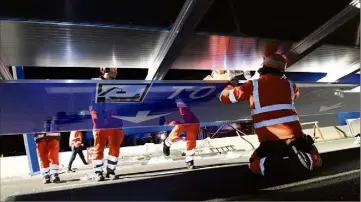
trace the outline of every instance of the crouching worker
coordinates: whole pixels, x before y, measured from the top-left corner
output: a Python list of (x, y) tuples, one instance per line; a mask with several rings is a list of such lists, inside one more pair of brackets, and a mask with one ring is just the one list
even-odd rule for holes
[(173, 125), (175, 126), (172, 130), (169, 136), (164, 140), (163, 145), (163, 152), (165, 156), (170, 156), (170, 148), (172, 144), (179, 140), (179, 136), (186, 130), (186, 157), (185, 161), (188, 168), (193, 170), (194, 166), (194, 159), (196, 143), (197, 136), (199, 132), (200, 126), (199, 121), (196, 117), (187, 106), (181, 99), (176, 99), (176, 103), (180, 113), (184, 121), (184, 123), (173, 121), (170, 122), (169, 125)]
[(34, 136), (37, 147), (37, 152), (40, 164), (41, 172), (41, 173), (43, 177), (43, 182), (46, 183), (51, 183), (51, 182), (55, 183), (60, 182), (59, 173), (59, 144), (61, 136), (61, 134), (59, 133), (35, 133)]
[[(286, 79), (284, 72), (286, 65), (286, 61), (281, 55), (273, 54), (264, 58), (263, 67), (258, 70), (260, 78), (256, 80), (251, 80), (238, 87), (238, 80), (233, 79), (227, 87), (221, 93), (220, 99), (223, 103), (230, 104), (242, 101), (249, 101), (254, 127), (261, 145), (254, 152), (250, 159), (250, 169), (253, 173), (262, 175), (266, 177), (274, 176), (278, 176), (277, 173), (284, 174), (290, 173), (290, 166), (295, 166), (308, 173), (314, 169), (321, 166), (321, 159), (317, 149), (314, 145), (313, 139), (309, 136), (304, 134), (294, 105), (294, 101), (299, 95), (299, 90), (293, 82)], [(298, 173), (292, 169), (292, 174)]]

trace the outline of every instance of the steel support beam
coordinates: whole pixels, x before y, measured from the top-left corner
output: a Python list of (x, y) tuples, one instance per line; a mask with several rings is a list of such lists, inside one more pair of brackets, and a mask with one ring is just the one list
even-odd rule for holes
[(341, 67), (339, 68), (343, 68), (336, 72), (331, 72), (327, 73), (327, 75), (319, 80), (317, 81), (320, 82), (335, 82), (339, 80), (341, 80), (347, 76), (352, 75), (350, 74), (358, 73), (356, 72), (360, 71), (360, 61), (355, 61), (357, 62), (353, 62), (352, 64), (347, 67)]
[(154, 61), (152, 66), (148, 70), (148, 74), (145, 80), (162, 80), (165, 76), (178, 56), (188, 40), (193, 34), (197, 26), (213, 2), (215, 0), (187, 0), (184, 4), (182, 9), (179, 14), (171, 30), (168, 34), (163, 43)]
[(10, 72), (8, 68), (5, 64), (1, 56), (1, 52), (0, 55), (0, 80), (13, 80), (13, 77)]
[(308, 36), (293, 46), (290, 51), (285, 54), (288, 60), (288, 67), (294, 64), (310, 52), (320, 46), (323, 40), (329, 35), (341, 26), (360, 13), (360, 9), (356, 7), (359, 5), (359, 0), (354, 0), (340, 12), (317, 29)]

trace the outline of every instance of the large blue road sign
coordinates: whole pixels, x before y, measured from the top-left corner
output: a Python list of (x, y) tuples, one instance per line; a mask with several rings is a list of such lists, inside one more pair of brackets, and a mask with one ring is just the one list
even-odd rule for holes
[[(0, 81), (0, 134), (14, 134), (36, 132), (82, 130), (92, 130), (93, 124), (90, 111), (95, 111), (98, 118), (95, 122), (98, 128), (133, 128), (159, 126), (159, 119), (183, 121), (177, 107), (176, 100), (181, 99), (189, 108), (201, 123), (231, 120), (248, 119), (250, 115), (247, 102), (230, 105), (222, 104), (219, 100), (218, 96), (225, 86), (226, 82), (208, 81), (196, 82), (156, 81), (152, 83), (148, 81), (119, 81), (77, 80), (21, 80), (17, 81)], [(343, 111), (359, 111), (359, 93), (354, 94), (348, 93), (341, 97), (334, 93), (339, 88), (349, 89), (355, 86), (350, 84), (305, 84), (297, 83), (300, 88), (301, 96), (295, 103), (299, 114), (310, 114), (335, 113)]]

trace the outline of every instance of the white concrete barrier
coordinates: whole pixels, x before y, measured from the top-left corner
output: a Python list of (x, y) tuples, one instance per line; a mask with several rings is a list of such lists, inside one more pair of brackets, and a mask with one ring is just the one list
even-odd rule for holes
[(358, 119), (350, 119), (346, 120), (350, 131), (351, 135), (354, 136), (358, 134), (360, 134), (360, 118), (356, 118)]
[[(258, 147), (259, 145), (258, 139), (256, 135), (249, 135), (247, 136), (243, 136), (244, 140), (237, 136), (233, 137), (220, 138), (210, 139), (210, 138), (203, 140), (197, 140), (197, 149), (211, 147), (223, 147), (233, 145), (236, 150), (244, 150), (248, 151)], [(27, 156), (17, 156), (15, 157), (6, 157), (0, 158), (1, 178), (6, 178), (18, 176), (24, 176), (29, 175), (30, 171), (29, 170)], [(162, 144), (147, 144), (145, 145), (128, 147), (124, 147), (120, 148), (120, 158), (127, 156), (136, 156), (158, 154), (162, 154)], [(335, 127), (325, 127), (320, 129), (323, 135), (324, 141), (334, 140), (339, 139), (343, 139), (348, 137), (352, 137), (351, 133), (348, 126), (339, 126)], [(71, 152), (60, 152), (59, 157), (60, 163), (62, 168), (66, 169), (71, 156)], [(173, 144), (171, 150), (184, 150), (186, 146), (184, 141), (180, 141)], [(78, 155), (73, 164), (73, 167), (83, 167), (83, 164)], [(312, 136), (315, 131), (312, 129), (307, 129), (303, 132)], [(108, 153), (108, 149), (105, 149), (104, 156), (106, 160)], [(83, 151), (85, 156), (87, 155), (86, 150)], [(360, 127), (358, 123), (358, 126), (352, 126), (355, 127)], [(254, 147), (252, 149), (251, 143)]]

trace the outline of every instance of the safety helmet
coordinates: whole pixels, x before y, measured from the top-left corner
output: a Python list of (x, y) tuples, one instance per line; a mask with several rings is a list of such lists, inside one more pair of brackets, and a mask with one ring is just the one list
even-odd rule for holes
[(279, 54), (271, 54), (264, 57), (263, 66), (270, 67), (268, 68), (272, 68), (282, 71), (280, 72), (285, 72), (286, 67), (287, 63), (286, 59), (281, 55)]

